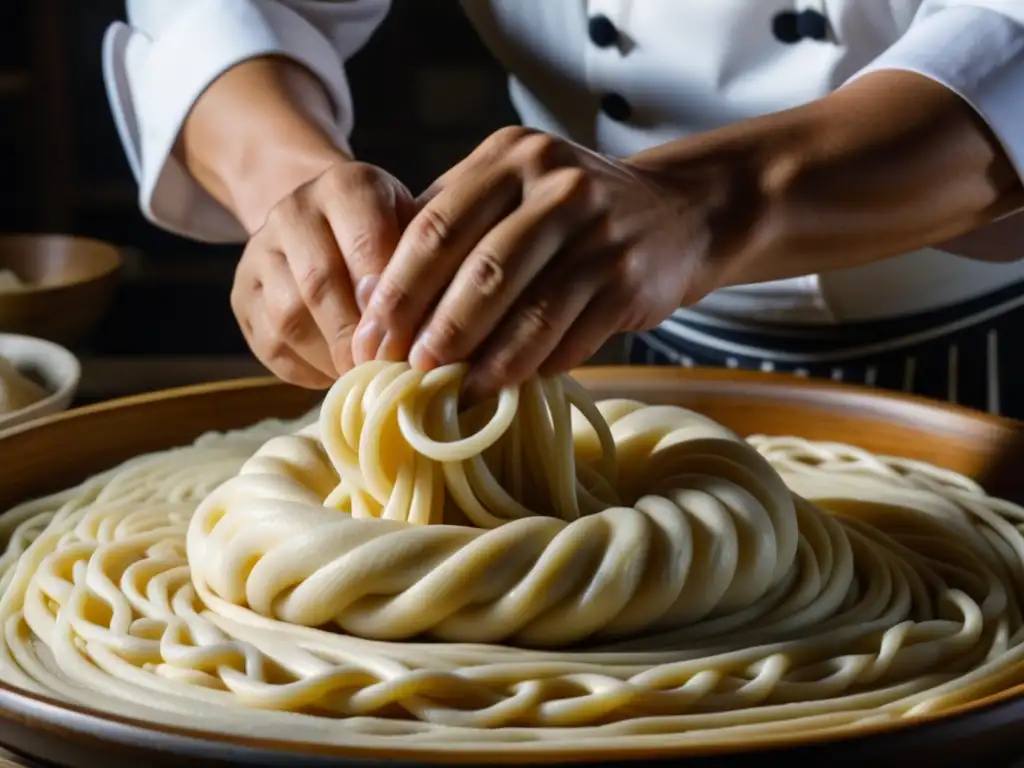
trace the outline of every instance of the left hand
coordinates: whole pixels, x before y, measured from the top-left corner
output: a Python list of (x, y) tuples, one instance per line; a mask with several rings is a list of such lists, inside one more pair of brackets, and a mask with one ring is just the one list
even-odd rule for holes
[(653, 328), (679, 306), (711, 290), (717, 270), (710, 247), (717, 179), (697, 169), (684, 185), (662, 183), (656, 173), (606, 158), (550, 135), (523, 128), (505, 128), (492, 135), (467, 158), (436, 181), (420, 200), (420, 209), (404, 233), (369, 302), (354, 337), (353, 352), (357, 363), (376, 358), (405, 359), (422, 370), (457, 361), (473, 361), (470, 388), (480, 395), (521, 382), (536, 372), (555, 373), (584, 363), (613, 333)]

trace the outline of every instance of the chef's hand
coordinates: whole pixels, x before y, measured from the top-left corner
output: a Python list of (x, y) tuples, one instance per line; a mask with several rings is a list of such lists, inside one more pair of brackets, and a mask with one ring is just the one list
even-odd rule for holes
[(311, 388), (325, 388), (352, 366), (351, 341), (361, 310), (415, 210), (413, 197), (401, 183), (381, 169), (363, 163), (342, 161), (282, 199), (271, 211), (264, 224), (251, 238), (238, 265), (231, 295), (231, 306), (252, 351), (263, 364), (285, 381)]
[(469, 388), (482, 395), (506, 384), (516, 384), (533, 374), (564, 371), (586, 361), (613, 333), (653, 328), (684, 301), (710, 289), (707, 253), (710, 179), (695, 178), (689, 189), (701, 193), (682, 196), (661, 183), (655, 174), (608, 159), (550, 135), (521, 128), (505, 128), (492, 135), (465, 160), (441, 177), (419, 201), (421, 208), (404, 233), (369, 302), (354, 338), (355, 361), (405, 358), (421, 369), (464, 360), (474, 361)]

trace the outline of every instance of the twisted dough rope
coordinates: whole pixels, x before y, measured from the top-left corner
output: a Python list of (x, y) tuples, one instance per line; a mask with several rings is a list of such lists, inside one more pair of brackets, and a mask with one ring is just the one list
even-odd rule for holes
[[(492, 415), (482, 411), (459, 418), (458, 402), (463, 366), (449, 366), (424, 375), (404, 364), (372, 363), (349, 372), (330, 391), (321, 410), (318, 440), (312, 431), (271, 440), (200, 508), (189, 530), (188, 554), (197, 591), (204, 601), (216, 597), (291, 624), (321, 626), (332, 622), (347, 633), (375, 639), (402, 640), (425, 634), (446, 641), (553, 647), (590, 639), (673, 629), (750, 610), (792, 573), (798, 547), (797, 514), (790, 492), (763, 457), (724, 428), (689, 411), (623, 400), (604, 402), (599, 411), (579, 385), (567, 378), (537, 379), (500, 395)], [(790, 622), (809, 626), (836, 610), (844, 595), (836, 588), (792, 605)], [(479, 431), (464, 437), (465, 424), (486, 419)], [(581, 415), (574, 430), (569, 405)]]
[[(791, 497), (799, 534), (792, 568), (753, 605), (672, 630), (586, 651), (535, 651), (488, 645), (380, 642), (284, 623), (213, 595), (198, 599), (185, 553), (185, 535), (225, 521), (190, 514), (204, 496), (203, 512), (221, 509), (231, 487), (272, 480), (286, 444), (316, 453), (315, 429), (298, 430), (303, 441), (274, 438), (257, 458), (249, 458), (265, 435), (292, 433), (294, 428), (265, 424), (249, 435), (206, 436), (193, 446), (135, 460), (69, 491), (22, 505), (0, 518), (0, 532), (9, 537), (2, 575), (0, 677), (22, 687), (133, 717), (226, 733), (379, 748), (474, 752), (498, 742), (504, 752), (607, 750), (728, 742), (826, 731), (934, 712), (1015, 683), (1024, 651), (1017, 585), (1024, 584), (1024, 509), (987, 497), (975, 484), (954, 474), (912, 462), (874, 457), (852, 448), (785, 438), (751, 440), (789, 486), (808, 498)], [(371, 517), (387, 508), (360, 483), (331, 475), (299, 474), (310, 484), (304, 497), (255, 505), (279, 538), (294, 530), (292, 513), (307, 507), (308, 497), (362, 498)], [(757, 467), (760, 461), (725, 432), (692, 416), (702, 450), (667, 454), (705, 461), (731, 449), (742, 460), (721, 466)], [(631, 499), (626, 480), (642, 483), (627, 458), (637, 456), (617, 436), (619, 481), (604, 488), (593, 476), (583, 483), (592, 497)], [(578, 466), (600, 466), (600, 441), (581, 421), (575, 427)], [(443, 530), (445, 525), (358, 518), (359, 525)], [(616, 404), (605, 404), (614, 436), (624, 434)], [(244, 466), (246, 474), (210, 497), (209, 489)], [(676, 409), (652, 409), (660, 429)], [(541, 463), (528, 470), (530, 483), (552, 466)], [(811, 621), (808, 606), (835, 606)], [(476, 428), (491, 415), (480, 410), (468, 418)], [(337, 416), (340, 399), (322, 409)], [(322, 508), (322, 515), (345, 517), (340, 511)], [(396, 433), (380, 438), (393, 447)], [(491, 467), (507, 466), (490, 454)]]

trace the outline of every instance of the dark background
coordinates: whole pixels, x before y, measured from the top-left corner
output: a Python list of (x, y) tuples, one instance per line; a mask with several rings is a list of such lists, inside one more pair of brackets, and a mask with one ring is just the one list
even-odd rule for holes
[[(0, 231), (60, 232), (98, 237), (125, 247), (130, 260), (114, 308), (82, 352), (86, 365), (85, 388), (119, 385), (90, 376), (104, 360), (178, 359), (179, 380), (146, 379), (151, 385), (169, 385), (230, 374), (224, 361), (249, 359), (228, 307), (228, 291), (240, 247), (202, 245), (164, 233), (146, 222), (138, 210), (135, 186), (110, 115), (101, 75), (100, 52), (103, 33), (112, 21), (124, 18), (124, 0), (10, 0), (0, 3), (0, 179), (5, 190), (0, 211)], [(517, 121), (507, 99), (505, 75), (478, 40), (454, 0), (395, 0), (391, 13), (372, 40), (348, 65), (357, 119), (352, 143), (361, 159), (382, 165), (418, 192), (494, 129)], [(219, 361), (219, 367), (204, 366), (202, 361)]]

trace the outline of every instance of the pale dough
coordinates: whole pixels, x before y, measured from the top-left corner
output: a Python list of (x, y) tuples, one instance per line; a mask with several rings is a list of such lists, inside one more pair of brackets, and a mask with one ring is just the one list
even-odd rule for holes
[(652, 746), (680, 748), (843, 730), (933, 714), (1015, 684), (1023, 677), (1024, 509), (987, 496), (972, 480), (928, 465), (787, 437), (741, 438), (686, 409), (617, 400), (595, 404), (571, 378), (536, 379), (488, 406), (459, 414), (460, 367), (419, 374), (400, 364), (368, 364), (335, 384), (314, 423), (266, 423), (240, 433), (204, 435), (194, 445), (135, 459), (68, 491), (20, 505), (0, 518), (8, 543), (2, 568), (0, 679), (31, 691), (141, 719), (231, 734), (388, 750), (425, 749), (447, 753), (614, 752)]

